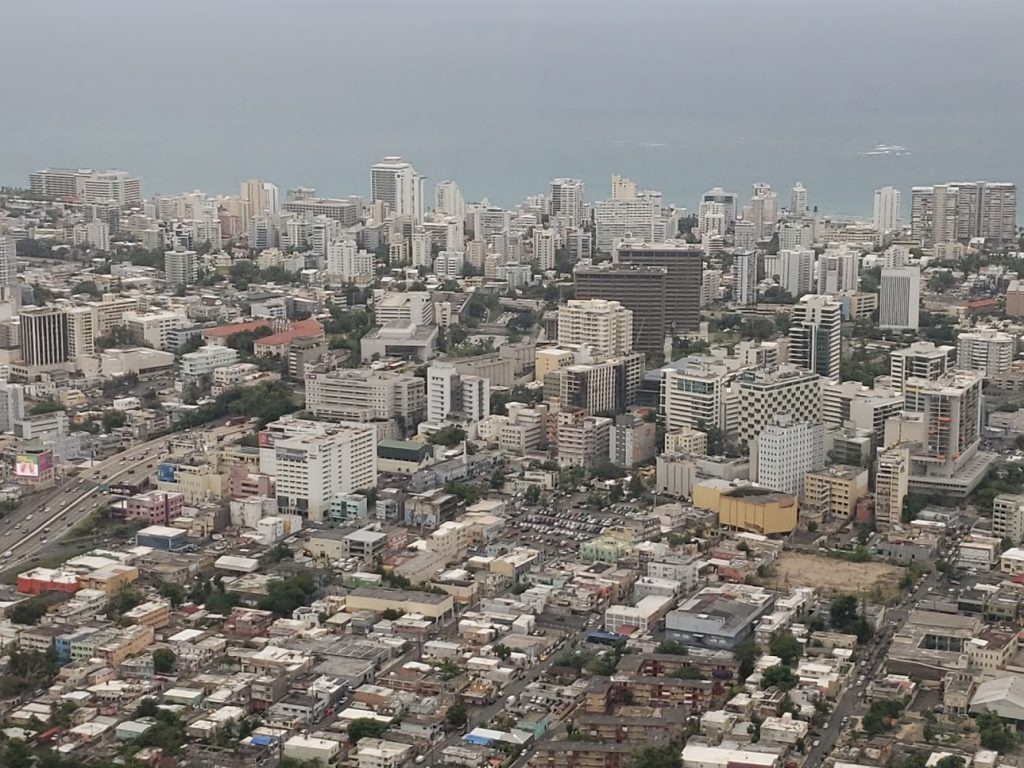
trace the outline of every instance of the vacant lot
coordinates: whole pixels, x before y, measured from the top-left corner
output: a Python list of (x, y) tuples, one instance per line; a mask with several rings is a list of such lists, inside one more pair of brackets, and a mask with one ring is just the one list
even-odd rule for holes
[(815, 587), (822, 595), (846, 593), (852, 593), (871, 601), (891, 602), (899, 593), (898, 581), (904, 572), (902, 568), (884, 563), (856, 563), (820, 556), (786, 551), (774, 565), (774, 576), (767, 580), (768, 586), (784, 589), (800, 586)]

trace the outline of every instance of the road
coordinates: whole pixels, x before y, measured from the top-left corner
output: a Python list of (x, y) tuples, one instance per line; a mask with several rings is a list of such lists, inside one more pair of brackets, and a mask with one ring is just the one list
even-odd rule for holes
[[(100, 490), (101, 483), (136, 482), (153, 473), (151, 466), (165, 458), (168, 437), (162, 437), (129, 448), (82, 471), (75, 477), (58, 486), (27, 497), (17, 509), (5, 516), (0, 525), (0, 567), (7, 568), (27, 563), (45, 547), (48, 539), (57, 539), (99, 507), (106, 501), (106, 494)], [(207, 429), (212, 435), (228, 437), (243, 434), (252, 428), (246, 424), (230, 426), (224, 425)]]
[(904, 598), (900, 605), (890, 610), (885, 618), (886, 629), (876, 637), (877, 641), (872, 643), (868, 655), (861, 657), (868, 662), (862, 667), (858, 666), (856, 672), (857, 678), (844, 692), (838, 700), (828, 720), (828, 724), (819, 737), (819, 744), (808, 752), (803, 768), (817, 768), (832, 751), (844, 727), (844, 723), (861, 701), (865, 689), (875, 677), (884, 661), (887, 654), (893, 630), (904, 622), (920, 594), (935, 586), (938, 579), (937, 573), (933, 571), (909, 593)]

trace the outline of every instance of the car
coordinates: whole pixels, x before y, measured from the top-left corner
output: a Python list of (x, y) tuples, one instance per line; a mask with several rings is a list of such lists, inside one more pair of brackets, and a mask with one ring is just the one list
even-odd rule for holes
[(817, 748), (820, 744), (820, 739), (817, 739), (812, 742), (812, 748)]

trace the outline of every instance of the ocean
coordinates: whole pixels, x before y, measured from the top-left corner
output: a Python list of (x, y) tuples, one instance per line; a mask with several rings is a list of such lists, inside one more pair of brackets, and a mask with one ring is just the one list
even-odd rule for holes
[[(237, 193), (239, 181), (259, 177), (285, 188), (310, 185), (326, 196), (368, 193), (370, 165), (386, 154), (402, 155), (432, 182), (455, 178), (469, 201), (485, 198), (507, 207), (546, 188), (552, 176), (582, 177), (590, 200), (609, 197), (609, 176), (618, 172), (692, 210), (702, 192), (717, 184), (748, 198), (752, 182), (768, 181), (786, 206), (793, 182), (803, 181), (812, 205), (832, 214), (869, 215), (873, 189), (889, 183), (903, 190), (907, 210), (911, 185), (966, 179), (1017, 181), (1024, 158), (1024, 70), (1018, 50), (1024, 3), (1018, 0), (364, 0), (48, 0), (3, 4), (0, 19), (4, 74), (0, 81), (0, 185), (24, 185), (31, 170), (48, 166), (120, 168), (142, 175), (145, 194), (182, 192)], [(903, 146), (906, 153), (867, 154), (878, 144)]]

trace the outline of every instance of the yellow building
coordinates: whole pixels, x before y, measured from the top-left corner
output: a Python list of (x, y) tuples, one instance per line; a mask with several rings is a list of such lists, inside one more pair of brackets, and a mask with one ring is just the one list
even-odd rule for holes
[(868, 494), (868, 471), (860, 467), (844, 465), (835, 465), (805, 475), (803, 490), (803, 503), (806, 510), (823, 516), (848, 517), (853, 514), (857, 500)]
[(365, 610), (381, 613), (390, 609), (408, 613), (421, 614), (425, 619), (435, 620), (450, 618), (455, 614), (451, 595), (375, 587), (360, 587), (346, 595), (346, 609), (349, 613)]
[(556, 371), (574, 364), (575, 357), (572, 351), (551, 347), (538, 349), (535, 354), (535, 381), (542, 383), (546, 374)]
[(87, 574), (79, 576), (79, 583), (83, 589), (93, 589), (102, 591), (109, 595), (118, 593), (139, 578), (139, 571), (135, 566), (117, 564), (103, 566), (94, 570)]
[(788, 533), (796, 528), (798, 516), (798, 506), (796, 496), (751, 485), (739, 486), (720, 480), (709, 480), (695, 485), (693, 491), (693, 506), (717, 512), (720, 526), (750, 531), (761, 534)]

